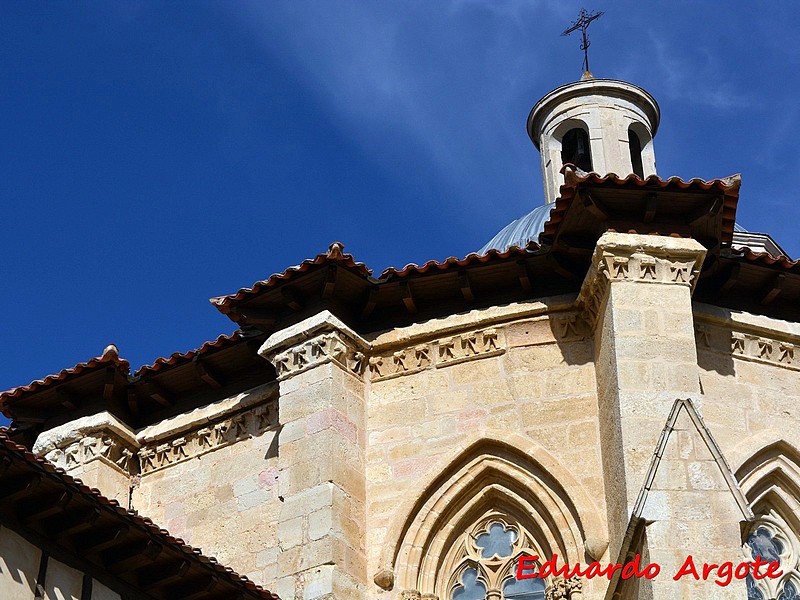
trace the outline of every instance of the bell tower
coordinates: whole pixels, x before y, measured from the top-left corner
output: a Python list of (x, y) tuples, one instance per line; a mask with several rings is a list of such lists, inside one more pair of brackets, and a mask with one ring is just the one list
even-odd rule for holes
[(608, 79), (595, 79), (588, 71), (580, 81), (562, 86), (550, 92), (537, 102), (530, 112), (527, 123), (528, 135), (540, 152), (546, 204), (554, 203), (559, 194), (559, 188), (564, 182), (561, 170), (564, 164), (571, 163), (583, 170), (596, 172), (602, 175), (614, 173), (622, 177), (631, 174), (644, 178), (656, 174), (655, 154), (652, 142), (660, 121), (660, 109), (655, 99), (645, 90), (627, 82)]

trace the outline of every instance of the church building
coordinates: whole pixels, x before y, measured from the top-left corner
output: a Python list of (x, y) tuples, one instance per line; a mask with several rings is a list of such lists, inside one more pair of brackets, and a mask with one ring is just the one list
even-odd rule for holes
[[(0, 596), (8, 600), (153, 600), (255, 599), (312, 600), (469, 600), (800, 599), (800, 268), (769, 235), (746, 231), (736, 223), (741, 176), (686, 181), (657, 174), (655, 149), (661, 111), (654, 97), (634, 84), (586, 75), (547, 94), (531, 109), (526, 129), (541, 158), (546, 203), (509, 224), (475, 254), (374, 272), (334, 242), (321, 254), (210, 303), (231, 320), (232, 333), (133, 370), (113, 345), (86, 362), (0, 394), (0, 409), (13, 423), (0, 433)], [(781, 576), (726, 578), (718, 565), (751, 562), (758, 557), (780, 564)], [(588, 576), (587, 567), (630, 562), (658, 565), (655, 577)], [(518, 578), (519, 558), (530, 557), (535, 570), (551, 559), (576, 571)], [(699, 572), (674, 579), (690, 555)]]

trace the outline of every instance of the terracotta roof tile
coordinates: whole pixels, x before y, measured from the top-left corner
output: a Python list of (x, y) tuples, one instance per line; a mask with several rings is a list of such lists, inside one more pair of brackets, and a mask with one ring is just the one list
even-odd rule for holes
[(67, 475), (63, 469), (56, 467), (46, 459), (36, 456), (25, 447), (13, 441), (9, 436), (10, 430), (4, 427), (0, 427), (0, 443), (10, 454), (40, 470), (57, 477), (61, 485), (79, 491), (82, 495), (99, 504), (110, 508), (132, 525), (147, 531), (169, 545), (192, 557), (197, 561), (213, 565), (215, 570), (226, 575), (230, 582), (239, 587), (244, 587), (251, 591), (256, 593), (259, 597), (270, 600), (280, 600), (277, 595), (255, 584), (245, 576), (240, 575), (230, 568), (219, 564), (215, 558), (202, 556), (202, 551), (187, 544), (182, 540), (169, 534), (167, 530), (160, 528), (149, 518), (140, 516), (137, 511), (123, 508), (116, 500), (106, 498), (97, 489), (86, 486), (81, 480)]
[(265, 280), (256, 282), (249, 288), (243, 288), (234, 294), (211, 298), (210, 302), (216, 306), (222, 313), (228, 314), (233, 304), (262, 293), (265, 289), (287, 280), (316, 266), (329, 265), (338, 265), (355, 271), (364, 277), (370, 277), (373, 273), (364, 263), (356, 262), (352, 255), (343, 253), (343, 245), (338, 242), (334, 242), (325, 253), (318, 255), (312, 259), (308, 259), (296, 266), (290, 267), (280, 273), (274, 274)]
[(562, 166), (561, 172), (565, 178), (565, 184), (561, 186), (559, 196), (556, 200), (541, 235), (543, 239), (551, 239), (556, 233), (560, 224), (576, 193), (577, 187), (584, 184), (595, 185), (606, 185), (614, 187), (655, 188), (662, 190), (717, 190), (725, 196), (726, 200), (723, 210), (723, 242), (731, 242), (734, 227), (736, 203), (741, 185), (741, 176), (737, 174), (725, 178), (706, 181), (698, 178), (687, 181), (675, 176), (665, 179), (652, 175), (643, 179), (632, 174), (622, 178), (613, 173), (603, 176), (593, 172), (587, 173), (570, 164)]
[(215, 340), (205, 342), (198, 348), (182, 353), (176, 352), (172, 354), (167, 358), (161, 357), (157, 358), (151, 365), (146, 365), (142, 366), (134, 373), (134, 377), (138, 378), (161, 371), (162, 369), (189, 362), (197, 356), (201, 356), (210, 352), (234, 345), (247, 337), (240, 329), (230, 335), (220, 334)]
[(416, 274), (422, 274), (435, 269), (442, 271), (458, 267), (464, 267), (476, 263), (484, 263), (494, 260), (503, 260), (515, 255), (526, 256), (540, 249), (538, 244), (532, 242), (525, 248), (513, 246), (502, 252), (492, 248), (483, 254), (471, 253), (462, 259), (450, 257), (441, 262), (433, 260), (428, 261), (421, 266), (411, 263), (399, 270), (390, 266), (381, 273), (379, 280), (389, 280), (393, 278), (404, 278)]
[(736, 252), (740, 254), (742, 258), (748, 261), (762, 264), (768, 266), (777, 265), (787, 270), (794, 270), (800, 272), (800, 259), (792, 260), (788, 257), (784, 255), (776, 257), (766, 252), (755, 252), (746, 247), (737, 247)]
[(57, 384), (86, 372), (112, 366), (127, 374), (130, 366), (128, 361), (119, 357), (117, 348), (113, 345), (108, 345), (100, 357), (96, 357), (84, 362), (79, 363), (73, 367), (65, 369), (54, 375), (50, 375), (42, 379), (34, 381), (27, 385), (17, 387), (0, 393), (0, 405), (4, 404), (7, 400), (18, 397), (26, 393), (39, 391)]

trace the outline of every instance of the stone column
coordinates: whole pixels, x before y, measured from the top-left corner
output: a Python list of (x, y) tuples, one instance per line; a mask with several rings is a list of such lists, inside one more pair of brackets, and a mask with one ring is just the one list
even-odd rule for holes
[[(672, 576), (688, 554), (720, 560), (738, 560), (742, 557), (739, 524), (743, 517), (730, 471), (695, 408), (702, 406), (691, 297), (706, 251), (696, 240), (645, 235), (607, 233), (597, 243), (592, 264), (579, 296), (595, 329), (595, 358), (599, 405), (601, 443), (608, 512), (611, 562), (618, 560), (635, 507), (648, 522), (643, 550), (645, 559), (662, 565), (662, 574), (652, 581), (641, 581), (642, 588), (636, 597), (661, 598), (685, 597), (695, 580), (672, 581)], [(744, 591), (737, 586), (723, 589), (708, 581), (695, 591), (721, 598), (736, 597)], [(654, 454), (664, 455), (664, 460), (654, 461)]]
[(136, 454), (139, 446), (134, 432), (108, 412), (100, 413), (74, 420), (46, 431), (39, 435), (33, 448), (34, 453), (65, 469), (70, 476), (81, 479), (84, 484), (98, 489), (105, 496), (116, 499), (123, 507), (130, 508), (131, 476), (138, 473)]
[(367, 582), (365, 541), (365, 394), (363, 377), (364, 353), (369, 345), (327, 310), (271, 336), (260, 350), (260, 354), (275, 364), (280, 384), (279, 409), (279, 487), (282, 504), (278, 527), (279, 550), (277, 592), (284, 600), (326, 598), (363, 600), (366, 596)]

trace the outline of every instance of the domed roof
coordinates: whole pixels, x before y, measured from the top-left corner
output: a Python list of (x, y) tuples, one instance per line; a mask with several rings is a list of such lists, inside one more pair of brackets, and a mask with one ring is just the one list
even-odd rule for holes
[(544, 230), (544, 224), (548, 219), (552, 204), (545, 204), (536, 208), (529, 213), (507, 225), (479, 250), (477, 254), (484, 254), (492, 249), (502, 252), (506, 251), (509, 247), (514, 246), (525, 248), (531, 241), (538, 242), (539, 234)]

